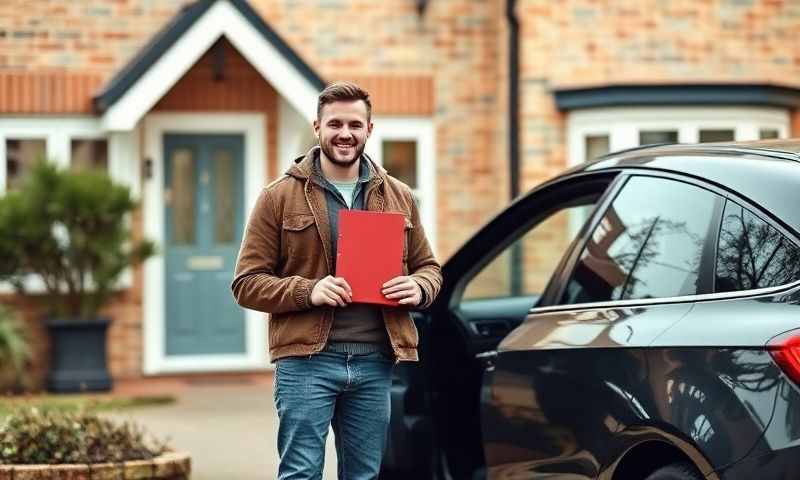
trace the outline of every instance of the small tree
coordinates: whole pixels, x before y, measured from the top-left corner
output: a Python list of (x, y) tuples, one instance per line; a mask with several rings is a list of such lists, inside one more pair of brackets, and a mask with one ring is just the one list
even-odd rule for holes
[(38, 162), (18, 190), (12, 191), (0, 198), (0, 278), (11, 282), (19, 293), (26, 294), (24, 278), (32, 273), (42, 279), (46, 294), (35, 298), (43, 302), (49, 314), (63, 318), (92, 319), (107, 302), (120, 275), (125, 268), (141, 262), (156, 252), (154, 244), (148, 241), (133, 241), (125, 219), (136, 207), (128, 188), (114, 184), (105, 173), (94, 171), (72, 171), (59, 169), (51, 163)]

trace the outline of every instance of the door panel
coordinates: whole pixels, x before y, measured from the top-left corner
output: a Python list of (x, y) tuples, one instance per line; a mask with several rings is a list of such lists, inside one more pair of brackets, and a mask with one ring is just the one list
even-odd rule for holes
[(246, 352), (245, 341), (244, 311), (237, 307), (229, 292), (230, 273), (233, 269), (239, 247), (244, 214), (243, 167), (243, 137), (239, 135), (165, 135), (165, 239), (164, 250), (166, 269), (165, 321), (166, 325), (166, 355), (241, 353)]
[[(617, 176), (616, 172), (605, 172), (601, 175), (569, 177), (540, 187), (510, 206), (483, 228), (443, 266), (444, 284), (440, 295), (430, 311), (431, 320), (426, 332), (427, 341), (423, 346), (423, 364), (428, 378), (435, 444), (442, 467), (454, 478), (481, 478), (485, 473), (484, 453), (481, 438), (480, 396), (483, 367), (476, 354), (495, 348), (507, 331), (522, 323), (529, 309), (540, 301), (539, 294), (550, 290), (554, 272), (560, 272), (566, 253), (578, 243), (572, 239), (583, 235), (586, 223), (595, 221), (594, 208), (605, 201), (606, 195)], [(475, 288), (475, 282), (481, 282), (480, 288)]]
[(484, 376), (481, 397), (484, 447), (489, 478), (532, 478), (536, 475), (570, 473), (570, 478), (596, 478), (606, 457), (605, 451), (611, 444), (610, 438), (632, 418), (648, 414), (637, 411), (643, 406), (629, 392), (649, 375), (645, 347), (659, 335), (691, 311), (691, 303), (629, 308), (593, 309), (532, 314), (502, 341)]

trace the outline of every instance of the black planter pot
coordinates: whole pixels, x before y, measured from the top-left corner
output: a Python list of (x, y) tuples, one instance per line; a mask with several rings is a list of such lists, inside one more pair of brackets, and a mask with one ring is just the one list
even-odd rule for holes
[(46, 319), (43, 324), (48, 328), (51, 345), (51, 355), (50, 368), (47, 378), (47, 389), (52, 392), (63, 393), (94, 391), (109, 391), (112, 387), (112, 381), (107, 368), (106, 339), (110, 318), (98, 318), (91, 320), (63, 319)]

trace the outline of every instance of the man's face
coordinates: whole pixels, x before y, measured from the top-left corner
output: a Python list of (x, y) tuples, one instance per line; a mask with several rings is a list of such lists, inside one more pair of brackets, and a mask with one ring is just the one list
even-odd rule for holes
[(361, 156), (368, 138), (372, 130), (372, 124), (368, 121), (366, 104), (361, 100), (355, 101), (339, 101), (324, 105), (320, 114), (320, 118), (314, 121), (314, 130), (324, 155), (334, 164), (344, 167), (350, 166)]

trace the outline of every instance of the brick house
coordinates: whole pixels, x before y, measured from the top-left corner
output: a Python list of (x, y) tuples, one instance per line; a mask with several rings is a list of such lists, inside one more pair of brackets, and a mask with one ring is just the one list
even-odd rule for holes
[[(373, 158), (414, 187), (420, 202), (423, 224), (440, 259), (445, 260), (478, 227), (506, 204), (513, 192), (524, 191), (561, 170), (611, 150), (664, 141), (687, 142), (785, 137), (800, 133), (800, 44), (792, 39), (800, 22), (799, 3), (776, 0), (685, 2), (576, 0), (564, 3), (541, 0), (197, 0), (123, 0), (59, 2), (13, 0), (0, 3), (0, 193), (15, 186), (32, 160), (42, 154), (66, 167), (88, 163), (106, 169), (112, 178), (129, 186), (142, 205), (133, 222), (136, 232), (159, 242), (163, 253), (126, 276), (118, 298), (108, 311), (114, 318), (108, 348), (114, 378), (175, 373), (269, 369), (266, 359), (266, 323), (260, 314), (236, 309), (227, 290), (243, 224), (260, 188), (283, 172), (293, 157), (312, 145), (316, 95), (329, 80), (356, 80), (373, 94), (375, 131), (366, 148)], [(547, 248), (565, 240), (557, 233), (541, 238), (526, 263), (533, 270)], [(41, 340), (37, 376), (44, 370), (47, 348)], [(45, 338), (26, 305), (37, 338)]]

